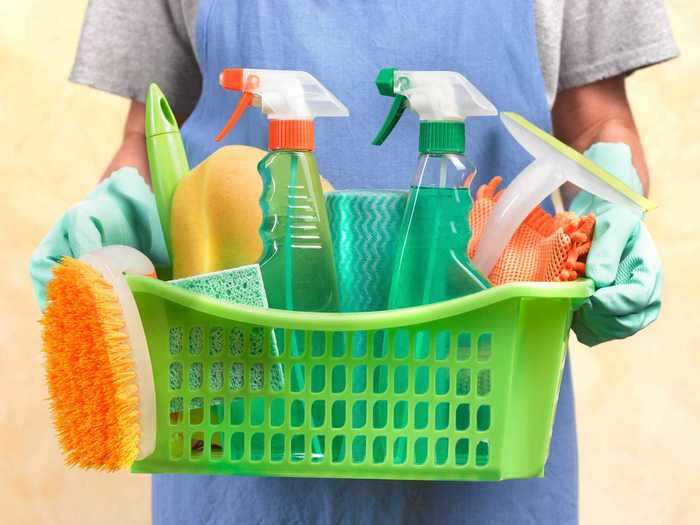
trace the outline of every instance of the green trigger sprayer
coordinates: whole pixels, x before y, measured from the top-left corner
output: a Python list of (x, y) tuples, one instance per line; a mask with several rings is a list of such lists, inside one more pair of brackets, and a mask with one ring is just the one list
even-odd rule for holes
[(465, 149), (465, 119), (469, 117), (497, 115), (497, 110), (470, 82), (458, 73), (447, 71), (402, 71), (389, 68), (380, 71), (376, 83), (381, 94), (394, 97), (393, 106), (373, 144), (382, 145), (408, 106), (420, 117), (419, 157), (417, 171), (413, 178), (401, 229), (389, 300), (389, 309), (427, 304), (465, 295), (491, 287), (489, 281), (477, 271), (466, 254), (471, 233), (468, 218), (472, 203), (468, 183), (476, 171), (472, 163), (463, 156)]

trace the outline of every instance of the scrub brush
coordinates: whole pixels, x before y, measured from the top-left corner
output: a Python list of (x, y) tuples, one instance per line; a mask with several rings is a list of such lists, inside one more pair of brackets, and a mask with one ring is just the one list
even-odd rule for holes
[(153, 265), (144, 255), (134, 249), (121, 246), (112, 246), (82, 257), (78, 260), (66, 257), (55, 267), (54, 276), (48, 286), (48, 304), (43, 319), (43, 348), (46, 358), (46, 373), (52, 414), (60, 445), (65, 454), (67, 463), (81, 467), (112, 471), (129, 466), (136, 460), (151, 454), (155, 447), (155, 401), (151, 367), (145, 337), (136, 305), (122, 273), (126, 272), (143, 275), (155, 275)]
[[(149, 456), (155, 450), (155, 394), (149, 351), (138, 309), (123, 273), (155, 277), (153, 265), (142, 253), (126, 246), (110, 246), (77, 259), (66, 257), (56, 267), (48, 288), (48, 305), (43, 318), (43, 349), (46, 356), (46, 367), (51, 409), (60, 445), (66, 456), (66, 463), (86, 468), (114, 471), (128, 467), (135, 461)], [(254, 265), (170, 282), (175, 286), (224, 301), (268, 307), (259, 266)], [(201, 388), (204, 378), (200, 374), (190, 374), (190, 388)], [(271, 341), (273, 354), (278, 354), (274, 333)], [(223, 375), (212, 388), (221, 388)], [(181, 405), (173, 407), (181, 411)]]

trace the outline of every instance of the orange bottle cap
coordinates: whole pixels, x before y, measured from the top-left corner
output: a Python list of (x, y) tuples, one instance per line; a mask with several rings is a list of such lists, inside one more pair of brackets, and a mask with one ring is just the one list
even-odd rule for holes
[(311, 151), (314, 149), (314, 129), (312, 120), (269, 120), (269, 145), (268, 147), (270, 151), (280, 150)]

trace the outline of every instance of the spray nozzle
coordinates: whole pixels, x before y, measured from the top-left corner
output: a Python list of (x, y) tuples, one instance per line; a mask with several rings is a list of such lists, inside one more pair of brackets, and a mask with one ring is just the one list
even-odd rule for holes
[(219, 81), (220, 85), (225, 89), (243, 92), (238, 104), (226, 123), (224, 127), (215, 138), (217, 142), (221, 141), (236, 125), (247, 108), (253, 106), (255, 97), (254, 91), (259, 84), (259, 78), (254, 75), (250, 75), (244, 88), (243, 81), (243, 69), (234, 68), (227, 68), (220, 74)]
[(308, 73), (301, 71), (230, 68), (225, 68), (220, 75), (219, 82), (224, 89), (242, 92), (241, 99), (221, 132), (217, 135), (216, 140), (220, 141), (237, 123), (247, 108), (252, 106), (259, 107), (269, 120), (290, 121), (311, 121), (317, 117), (337, 117), (348, 116), (348, 109), (315, 78)]
[[(391, 68), (384, 68), (379, 73), (375, 82), (381, 95), (394, 97), (393, 105), (381, 129), (373, 141), (374, 145), (381, 145), (395, 127), (407, 107), (416, 112), (422, 124), (421, 131), (423, 135), (423, 123), (431, 123), (425, 130), (425, 146), (448, 152), (455, 150), (464, 150), (464, 138), (463, 125), (466, 118), (478, 116), (495, 116), (498, 112), (493, 105), (478, 89), (459, 73), (450, 71), (404, 71)], [(435, 137), (427, 137), (434, 134), (441, 135), (434, 140), (427, 140)], [(436, 142), (444, 142), (442, 148)]]

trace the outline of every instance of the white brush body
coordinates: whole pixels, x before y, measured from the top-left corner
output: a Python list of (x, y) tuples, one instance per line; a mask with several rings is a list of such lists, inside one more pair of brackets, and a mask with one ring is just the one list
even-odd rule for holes
[(124, 273), (148, 276), (155, 276), (155, 268), (149, 259), (142, 253), (131, 247), (114, 245), (81, 256), (80, 260), (88, 264), (102, 275), (105, 280), (113, 287), (123, 313), (125, 328), (132, 354), (137, 380), (139, 404), (139, 426), (140, 430), (138, 459), (144, 459), (155, 451), (156, 435), (155, 391), (151, 364), (144, 330), (135, 300), (124, 276)]

